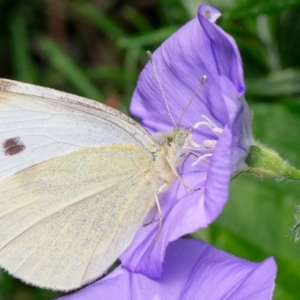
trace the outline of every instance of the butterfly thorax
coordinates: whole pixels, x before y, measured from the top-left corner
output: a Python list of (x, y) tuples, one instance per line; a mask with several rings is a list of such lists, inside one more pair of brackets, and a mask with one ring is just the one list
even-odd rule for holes
[(190, 133), (188, 130), (181, 128), (176, 128), (170, 132), (164, 133), (158, 133), (152, 137), (157, 149), (158, 150), (154, 153), (154, 167), (149, 175), (155, 184), (157, 189), (164, 185), (166, 188), (176, 177), (176, 170), (186, 155), (190, 151), (186, 148), (189, 144)]

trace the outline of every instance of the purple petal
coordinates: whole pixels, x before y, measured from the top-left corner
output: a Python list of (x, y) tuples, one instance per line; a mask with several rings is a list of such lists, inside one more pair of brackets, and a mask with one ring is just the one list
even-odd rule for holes
[(254, 300), (258, 299), (263, 300), (271, 299), (274, 287), (274, 281), (276, 274), (276, 266), (273, 258), (270, 258), (261, 263), (253, 263), (233, 256), (217, 249), (199, 240), (180, 239), (170, 244), (168, 248), (166, 258), (164, 264), (164, 272), (162, 276), (159, 280), (153, 280), (141, 274), (132, 273), (123, 267), (119, 267), (110, 274), (101, 280), (71, 295), (61, 298), (66, 300), (97, 299), (115, 300), (119, 299), (138, 300), (143, 299), (147, 300), (160, 299), (180, 300), (184, 299), (215, 300), (223, 299), (224, 300), (241, 299)]
[(211, 50), (214, 56), (216, 66), (218, 70), (218, 74), (228, 77), (230, 81), (234, 84), (238, 91), (240, 96), (244, 93), (245, 89), (243, 75), (242, 63), (240, 55), (234, 39), (220, 28), (212, 23), (206, 16), (207, 12), (213, 9), (207, 5), (204, 9), (201, 5), (198, 10), (198, 17), (201, 24), (206, 33), (210, 38)]
[[(178, 122), (185, 106), (199, 85), (204, 74), (208, 77), (207, 81), (197, 94), (191, 105), (185, 114), (181, 125), (188, 128), (199, 121), (201, 113), (215, 121), (219, 125), (225, 126), (228, 120), (224, 110), (225, 109), (219, 85), (219, 76), (226, 76), (235, 86), (239, 97), (244, 90), (243, 74), (240, 56), (235, 43), (231, 37), (201, 14), (203, 7), (207, 10), (211, 9), (213, 16), (217, 10), (205, 5), (199, 7), (198, 19), (194, 19), (188, 23), (175, 33), (158, 48), (153, 55), (155, 65), (174, 119)], [(174, 127), (168, 114), (162, 95), (149, 62), (142, 72), (132, 100), (131, 111), (134, 115), (140, 118), (144, 126), (152, 132), (165, 131)]]
[(228, 196), (228, 189), (230, 181), (231, 175), (231, 151), (232, 133), (229, 127), (225, 127), (223, 132), (219, 139), (210, 162), (210, 167), (208, 171), (207, 178), (205, 182), (205, 207), (207, 218), (210, 222), (216, 219), (222, 210), (225, 203), (226, 203)]
[(215, 8), (205, 4), (199, 6), (198, 10), (198, 14), (205, 16), (210, 22), (215, 23), (216, 21), (221, 15), (220, 11)]
[[(244, 84), (240, 57), (234, 40), (212, 22), (221, 14), (217, 10), (207, 5), (201, 5), (198, 11), (198, 18), (189, 22), (162, 44), (153, 55), (153, 59), (174, 120), (178, 122), (187, 103), (199, 84), (203, 75), (207, 75), (207, 80), (197, 94), (186, 112), (180, 125), (187, 128), (203, 120), (201, 116), (204, 115), (224, 132), (218, 137), (207, 126), (201, 126), (194, 130), (193, 137), (196, 142), (201, 143), (206, 140), (216, 140), (217, 143), (208, 164), (200, 163), (192, 168), (193, 157), (189, 157), (179, 169), (179, 173), (183, 180), (193, 187), (200, 187), (201, 191), (195, 192), (188, 191), (176, 181), (165, 194), (160, 196), (160, 201), (163, 214), (163, 226), (159, 238), (153, 248), (153, 242), (157, 233), (157, 222), (140, 229), (130, 246), (121, 256), (122, 264), (132, 271), (139, 272), (153, 278), (159, 278), (163, 270), (162, 264), (168, 243), (175, 240), (184, 235), (205, 227), (217, 218), (227, 200), (229, 183), (231, 175), (241, 170), (244, 166), (244, 160), (251, 142), (250, 120), (246, 103), (239, 100), (244, 88)], [(152, 69), (149, 63), (142, 72), (133, 98), (131, 110), (151, 132), (164, 131), (174, 127)], [(153, 212), (151, 212), (147, 219), (151, 219)]]
[[(207, 81), (197, 94), (191, 105), (184, 115), (181, 125), (188, 128), (199, 121), (201, 114), (205, 115), (216, 121), (217, 125), (226, 124), (227, 120), (226, 116), (223, 112), (225, 107), (218, 87), (218, 71), (215, 59), (210, 47), (210, 39), (200, 25), (198, 19), (194, 19), (184, 26), (167, 40), (157, 49), (153, 55), (153, 59), (168, 102), (173, 116), (177, 124), (186, 105), (199, 85), (204, 75), (208, 77)], [(174, 128), (167, 110), (150, 64), (147, 65), (140, 75), (139, 81), (132, 100), (131, 111), (135, 116), (141, 118), (142, 124), (151, 132), (166, 131)]]

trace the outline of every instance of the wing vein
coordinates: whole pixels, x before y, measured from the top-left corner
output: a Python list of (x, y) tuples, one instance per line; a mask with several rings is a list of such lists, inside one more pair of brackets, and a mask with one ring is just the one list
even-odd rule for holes
[[(106, 250), (107, 252), (107, 250), (111, 245), (115, 237), (116, 233), (115, 231), (111, 239), (109, 244), (107, 245)], [(98, 238), (98, 242), (95, 245), (93, 252), (91, 254), (90, 258), (93, 257), (94, 254), (96, 250), (99, 243), (100, 238), (99, 240)], [(83, 281), (85, 277), (89, 264), (87, 264), (86, 267), (85, 271), (82, 278), (81, 284), (83, 284)], [(125, 185), (127, 185), (131, 182), (131, 183), (135, 181), (139, 176), (138, 175), (134, 177), (136, 178), (131, 179), (131, 181), (130, 182)], [(126, 214), (127, 211), (130, 206), (129, 205), (127, 209), (123, 214), (123, 218), (121, 219), (123, 219), (125, 214)], [(98, 265), (101, 264), (102, 260), (101, 260), (99, 264), (98, 262)], [(126, 200), (128, 200), (128, 199), (125, 195)], [(89, 261), (90, 263), (90, 260)]]
[[(54, 186), (56, 187), (60, 187), (77, 184), (82, 183), (88, 180), (104, 177), (110, 174), (115, 177), (117, 175), (119, 175), (134, 171), (136, 171), (136, 169), (126, 169), (128, 170), (118, 172), (110, 173), (111, 172), (106, 173), (102, 173), (101, 176), (98, 175), (86, 178), (85, 180), (78, 181), (67, 184), (58, 184)], [(67, 171), (64, 169), (50, 169), (50, 168), (46, 170), (49, 171), (47, 170), (58, 171), (62, 171), (66, 173), (71, 173), (69, 174), (73, 175), (74, 170)], [(32, 170), (32, 172), (28, 172), (27, 175), (32, 175), (36, 172), (38, 173), (41, 171), (36, 171)], [(41, 190), (45, 190), (45, 188), (43, 186), (42, 188), (34, 190), (36, 192), (37, 192)], [(13, 186), (12, 188), (6, 189), (5, 192), (16, 189)], [(17, 177), (22, 177), (22, 175), (18, 176), (15, 176), (15, 177), (11, 179), (12, 180), (19, 178)], [(17, 188), (28, 185), (25, 183), (20, 185)], [(6, 201), (10, 201), (8, 200), (3, 200), (5, 201), (0, 201), (0, 203), (4, 203)], [(30, 193), (33, 191), (29, 191), (31, 192), (27, 192)], [(24, 193), (25, 196), (27, 193)], [(8, 177), (8, 180), (10, 180), (10, 179)]]
[[(17, 235), (12, 239), (2, 246), (3, 247), (4, 247), (13, 240), (19, 236), (24, 233), (24, 231), (28, 230), (38, 223), (39, 222), (48, 217), (66, 208), (67, 207), (72, 205), (80, 201), (84, 201), (87, 198), (104, 191), (110, 189), (113, 185), (113, 184), (101, 190), (90, 194), (85, 196), (79, 200), (75, 202), (69, 203), (68, 202), (66, 206), (61, 207), (58, 209), (54, 211), (49, 214), (42, 217), (44, 219), (39, 219), (37, 220), (27, 228)], [(10, 226), (15, 223), (22, 218), (30, 214), (32, 214), (35, 212), (28, 212), (28, 213), (22, 216), (18, 219), (11, 223), (6, 225), (4, 228), (1, 228), (1, 231), (7, 227)], [(71, 190), (72, 186), (70, 188), (61, 195), (58, 196), (51, 201), (54, 201), (65, 195)], [(45, 206), (50, 203), (45, 203), (44, 205), (38, 208), (39, 209)]]

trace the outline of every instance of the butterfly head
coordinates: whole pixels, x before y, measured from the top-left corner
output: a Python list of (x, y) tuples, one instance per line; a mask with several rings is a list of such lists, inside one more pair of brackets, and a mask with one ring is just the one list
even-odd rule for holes
[(189, 138), (190, 134), (190, 131), (188, 131), (180, 127), (176, 129), (175, 128), (174, 134), (173, 141), (178, 148), (184, 148), (188, 143)]
[(191, 154), (191, 149), (193, 144), (192, 137), (192, 127), (188, 130), (181, 127), (178, 127), (174, 130), (173, 135), (173, 140), (174, 146), (176, 150), (176, 154), (174, 159), (174, 163), (177, 165), (186, 157), (190, 154)]
[(162, 153), (164, 157), (166, 157), (170, 164), (175, 165), (173, 166), (178, 166), (184, 157), (190, 153), (189, 147), (191, 138), (191, 131), (185, 129), (181, 127), (178, 127), (173, 130), (166, 133), (159, 133), (153, 136), (154, 141), (157, 146), (158, 152)]

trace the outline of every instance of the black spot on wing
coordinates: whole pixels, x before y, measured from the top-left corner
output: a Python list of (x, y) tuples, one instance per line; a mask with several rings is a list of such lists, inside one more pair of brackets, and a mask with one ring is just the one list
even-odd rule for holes
[(3, 146), (3, 148), (5, 155), (10, 156), (15, 155), (21, 152), (26, 148), (24, 144), (21, 141), (19, 137), (13, 137), (15, 138), (10, 138), (4, 141)]

